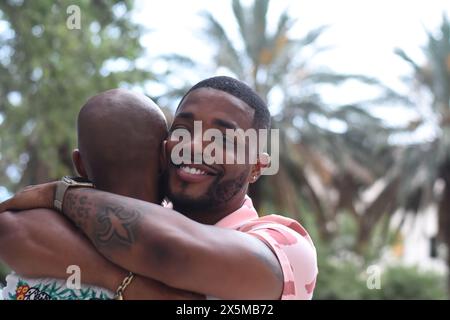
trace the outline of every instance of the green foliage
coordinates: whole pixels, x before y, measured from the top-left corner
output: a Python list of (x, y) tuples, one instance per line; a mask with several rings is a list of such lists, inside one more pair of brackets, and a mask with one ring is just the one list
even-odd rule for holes
[(448, 299), (446, 292), (446, 285), (445, 276), (431, 271), (419, 271), (417, 267), (399, 266), (387, 266), (381, 275), (380, 289), (369, 289), (367, 285), (367, 277), (369, 276), (366, 265), (361, 264), (361, 260), (354, 256), (339, 259), (330, 254), (325, 248), (318, 248), (319, 255), (319, 274), (314, 295), (314, 299), (335, 299), (339, 300), (354, 299), (376, 299), (385, 300), (408, 299)]
[[(407, 299), (447, 299), (445, 275), (429, 271), (421, 271), (417, 267), (398, 264), (386, 264), (380, 263), (380, 254), (389, 243), (391, 238), (395, 238), (395, 232), (388, 233), (382, 224), (377, 225), (370, 240), (370, 248), (360, 255), (355, 253), (354, 242), (358, 231), (356, 223), (349, 214), (341, 214), (337, 220), (337, 226), (338, 232), (331, 243), (324, 242), (318, 236), (316, 228), (309, 218), (302, 221), (303, 225), (308, 227), (308, 231), (313, 239), (317, 250), (318, 258), (319, 273), (314, 294), (314, 299), (326, 300), (331, 299), (339, 300), (354, 299), (377, 299), (384, 300)], [(380, 289), (369, 289), (366, 281), (375, 273), (368, 266), (379, 266), (381, 272)]]
[(357, 277), (361, 270), (355, 266), (355, 264), (349, 262), (334, 264), (326, 259), (321, 259), (319, 262), (319, 274), (317, 279), (316, 288), (314, 292), (314, 299), (323, 300), (332, 299), (330, 300), (361, 299), (364, 295), (364, 291), (368, 289), (365, 286), (365, 282), (361, 280)]
[(0, 24), (7, 29), (0, 34), (0, 170), (0, 184), (13, 191), (18, 187), (57, 178), (71, 171), (71, 150), (76, 145), (75, 120), (80, 108), (87, 98), (101, 91), (117, 87), (126, 83), (136, 83), (151, 78), (150, 74), (136, 68), (135, 61), (140, 55), (142, 50), (139, 41), (141, 32), (139, 27), (130, 20), (131, 0), (123, 0), (79, 1), (75, 4), (80, 8), (81, 29), (69, 29), (66, 24), (68, 17), (67, 9), (74, 1), (16, 1), (10, 0), (0, 2)]
[[(405, 79), (412, 90), (407, 97), (410, 102), (410, 107), (414, 109), (418, 116), (403, 128), (403, 133), (413, 136), (425, 128), (432, 128), (432, 133), (426, 138), (409, 145), (399, 148), (398, 159), (390, 174), (398, 175), (399, 187), (397, 191), (397, 206), (403, 208), (406, 214), (417, 213), (431, 205), (436, 205), (439, 218), (439, 237), (450, 249), (450, 21), (444, 12), (440, 28), (435, 32), (427, 31), (428, 42), (422, 49), (425, 59), (425, 63), (416, 62), (404, 51), (398, 48), (395, 52), (400, 58), (411, 67), (411, 76)], [(437, 191), (436, 187), (438, 182), (442, 184), (441, 190)], [(447, 289), (450, 293), (450, 277), (447, 281)], [(450, 267), (450, 255), (447, 259), (447, 266)]]
[(396, 267), (392, 267), (386, 270), (382, 277), (382, 289), (378, 290), (373, 290), (375, 294), (373, 296), (378, 299), (448, 299), (446, 292), (446, 280), (444, 276), (433, 272), (428, 272), (420, 271), (415, 267), (404, 267), (398, 266)]
[[(405, 79), (412, 92), (408, 97), (412, 108), (417, 111), (418, 118), (410, 122), (404, 129), (405, 133), (413, 134), (422, 129), (424, 125), (432, 125), (434, 132), (431, 138), (404, 148), (402, 155), (395, 168), (401, 178), (401, 186), (399, 194), (399, 205), (411, 211), (416, 212), (432, 203), (441, 202), (441, 208), (450, 193), (450, 21), (444, 13), (440, 29), (435, 33), (428, 31), (428, 44), (421, 49), (426, 60), (423, 64), (416, 62), (402, 49), (396, 49), (395, 53), (411, 67), (411, 76)], [(440, 195), (433, 191), (435, 184), (441, 178), (445, 183), (444, 195)], [(441, 219), (444, 223), (443, 228), (447, 229), (449, 225), (446, 220)], [(423, 108), (427, 108), (427, 112), (422, 112)]]

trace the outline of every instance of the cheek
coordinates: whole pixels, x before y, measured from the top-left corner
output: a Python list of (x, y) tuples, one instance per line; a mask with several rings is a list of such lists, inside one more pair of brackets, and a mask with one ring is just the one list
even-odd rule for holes
[(170, 163), (170, 159), (171, 153), (176, 143), (176, 142), (168, 140), (166, 144), (165, 150), (166, 160), (169, 164)]
[(240, 180), (244, 179), (244, 180), (248, 178), (250, 176), (251, 170), (251, 166), (249, 165), (225, 165), (224, 167), (226, 175), (220, 180), (230, 180), (239, 178)]
[(176, 168), (174, 166), (170, 165), (168, 165), (168, 167), (166, 171), (165, 178), (164, 177), (166, 186), (172, 189), (177, 185), (176, 172), (175, 173)]
[(185, 140), (178, 141), (176, 140), (168, 140), (166, 144), (166, 158), (168, 163), (173, 163), (177, 165), (181, 164), (182, 162), (191, 161), (191, 155), (192, 147), (190, 142)]
[[(224, 163), (232, 164), (236, 164), (240, 166), (245, 166), (251, 165), (256, 163), (256, 156), (257, 152), (254, 146), (250, 147), (248, 144), (240, 143), (232, 145), (226, 145), (223, 149)], [(242, 167), (241, 168), (238, 170), (242, 170)]]

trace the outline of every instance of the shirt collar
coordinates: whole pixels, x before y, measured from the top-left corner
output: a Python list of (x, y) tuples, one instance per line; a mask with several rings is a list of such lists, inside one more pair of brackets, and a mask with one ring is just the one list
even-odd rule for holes
[(225, 228), (236, 229), (247, 221), (258, 218), (258, 214), (254, 208), (251, 198), (246, 194), (243, 205), (235, 211), (229, 214), (216, 223), (216, 227), (217, 226)]

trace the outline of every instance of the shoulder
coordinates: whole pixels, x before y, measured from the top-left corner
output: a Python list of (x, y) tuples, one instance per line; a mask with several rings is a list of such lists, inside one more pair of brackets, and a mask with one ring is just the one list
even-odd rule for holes
[(296, 220), (278, 215), (267, 215), (269, 216), (264, 216), (257, 219), (249, 220), (238, 229), (243, 232), (250, 233), (257, 231), (263, 231), (271, 235), (275, 241), (280, 246), (292, 246), (297, 244), (308, 245), (311, 249), (315, 249), (313, 242), (305, 228)]
[(284, 282), (283, 299), (311, 299), (318, 271), (316, 250), (312, 240), (306, 230), (295, 220), (276, 215), (269, 215), (248, 222), (241, 227), (240, 230), (258, 238), (269, 246), (276, 256), (282, 268), (283, 272)]

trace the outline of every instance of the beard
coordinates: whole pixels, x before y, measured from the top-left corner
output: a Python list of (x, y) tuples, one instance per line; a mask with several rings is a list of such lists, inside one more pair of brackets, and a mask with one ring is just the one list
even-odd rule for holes
[(207, 192), (203, 195), (198, 197), (194, 197), (184, 194), (184, 191), (188, 188), (188, 184), (184, 185), (181, 192), (173, 192), (167, 182), (170, 179), (165, 179), (166, 183), (165, 186), (166, 194), (173, 204), (173, 206), (182, 212), (195, 212), (209, 210), (219, 207), (231, 200), (235, 196), (246, 186), (245, 180), (249, 173), (243, 172), (238, 178), (230, 180), (222, 180), (223, 176), (218, 176), (211, 184)]

